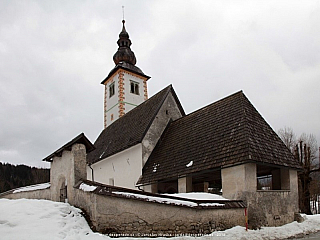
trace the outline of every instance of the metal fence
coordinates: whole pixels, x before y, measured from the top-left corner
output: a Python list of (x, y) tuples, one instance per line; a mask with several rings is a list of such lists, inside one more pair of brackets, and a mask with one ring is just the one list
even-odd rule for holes
[(312, 214), (320, 214), (320, 195), (313, 195), (311, 198), (310, 205)]

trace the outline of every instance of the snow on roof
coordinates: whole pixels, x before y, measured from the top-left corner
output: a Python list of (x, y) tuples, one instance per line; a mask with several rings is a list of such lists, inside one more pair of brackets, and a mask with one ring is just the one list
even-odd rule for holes
[(229, 200), (217, 194), (213, 194), (204, 192), (191, 192), (189, 193), (182, 193), (166, 194), (164, 195), (171, 196), (185, 198), (189, 199), (198, 200)]
[[(226, 204), (216, 203), (202, 203), (198, 204), (192, 201), (182, 200), (166, 198), (160, 196), (160, 197), (149, 196), (140, 194), (124, 192), (113, 192), (113, 194), (124, 196), (128, 197), (137, 198), (143, 199), (149, 202), (154, 202), (168, 204), (172, 204), (176, 205), (193, 207), (202, 206), (223, 206)], [(197, 198), (188, 198), (191, 200), (195, 200)], [(170, 194), (165, 194), (168, 196), (170, 196)], [(214, 199), (209, 199), (212, 200), (216, 200)], [(197, 200), (201, 200), (203, 199), (199, 199)], [(204, 200), (208, 200), (208, 197), (207, 199)], [(222, 198), (218, 199), (221, 200), (221, 199)]]
[(43, 183), (41, 184), (32, 185), (28, 186), (19, 188), (14, 190), (13, 193), (17, 193), (22, 192), (32, 191), (44, 189), (48, 188), (52, 185), (49, 183)]
[(191, 161), (185, 166), (187, 167), (191, 167), (193, 165), (193, 161)]
[(85, 184), (86, 183), (81, 183), (80, 187), (79, 185), (79, 189), (80, 189), (86, 192), (90, 192), (94, 191), (97, 187), (98, 186), (93, 186)]

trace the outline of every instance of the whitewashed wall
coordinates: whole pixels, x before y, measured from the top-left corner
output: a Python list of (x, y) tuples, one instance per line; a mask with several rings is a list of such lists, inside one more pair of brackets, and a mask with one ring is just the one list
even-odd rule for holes
[[(125, 113), (129, 112), (131, 110), (135, 107), (134, 105), (140, 105), (143, 101), (144, 103), (144, 94), (143, 81), (142, 79), (135, 76), (129, 74), (125, 72), (124, 75), (124, 89), (125, 99), (124, 101), (126, 102), (125, 107)], [(134, 81), (139, 83), (139, 95), (138, 95), (131, 93), (130, 92), (130, 80)], [(134, 104), (133, 105), (129, 105), (132, 104)]]
[(94, 180), (94, 181), (106, 184), (111, 184), (110, 179), (114, 179), (114, 185), (118, 186), (132, 189), (136, 189), (135, 185), (139, 178), (142, 173), (142, 147), (140, 143), (136, 145), (119, 153), (109, 157), (96, 163), (91, 166), (94, 172), (94, 179), (92, 179), (92, 170), (87, 166), (87, 175), (89, 180)]
[[(118, 96), (119, 92), (118, 85), (118, 74), (117, 74), (113, 76), (113, 80), (108, 82), (106, 86), (106, 95), (107, 113), (105, 113), (106, 115), (107, 121), (107, 125), (109, 125), (117, 119), (118, 119), (119, 115), (119, 109)], [(109, 87), (113, 82), (115, 85), (115, 93), (110, 99), (109, 92)], [(114, 118), (111, 122), (111, 114), (113, 114)]]

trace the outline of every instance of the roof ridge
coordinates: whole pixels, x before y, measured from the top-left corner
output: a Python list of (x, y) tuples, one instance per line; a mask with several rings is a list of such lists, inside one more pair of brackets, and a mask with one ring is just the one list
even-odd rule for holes
[(249, 104), (253, 105), (251, 103), (245, 95), (244, 92), (241, 96), (240, 103), (241, 101), (241, 111), (243, 111), (244, 116), (242, 121), (244, 125), (245, 129), (245, 136), (248, 152), (248, 156), (247, 156), (250, 161), (251, 158), (251, 151), (250, 136), (249, 123), (248, 118), (248, 114), (245, 108), (245, 101), (247, 100)]
[(183, 118), (188, 117), (192, 115), (197, 113), (197, 112), (201, 111), (206, 108), (214, 105), (219, 103), (220, 102), (225, 101), (227, 99), (235, 96), (242, 93), (243, 95), (243, 90), (240, 90), (228, 96), (222, 98), (214, 102), (204, 106), (199, 109), (196, 110), (192, 112), (187, 114), (184, 116), (173, 121), (174, 122), (176, 122), (182, 119)]

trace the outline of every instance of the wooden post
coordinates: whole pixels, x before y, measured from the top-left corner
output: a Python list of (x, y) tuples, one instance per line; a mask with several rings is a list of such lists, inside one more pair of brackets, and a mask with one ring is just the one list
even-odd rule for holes
[(245, 208), (245, 221), (246, 231), (248, 231), (248, 219), (247, 208)]

